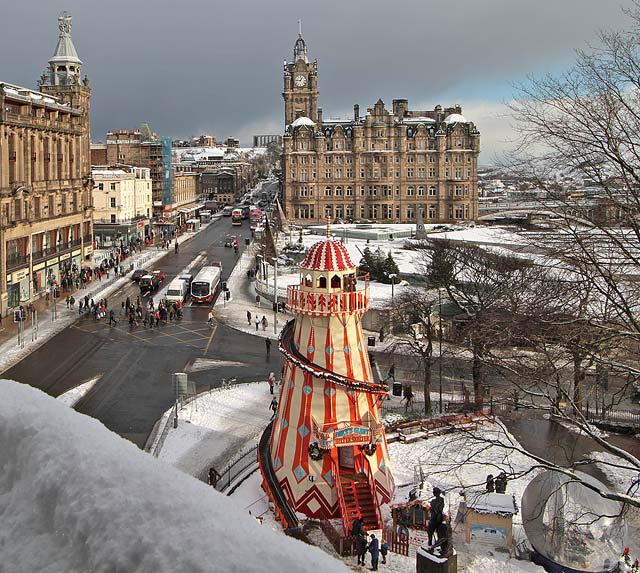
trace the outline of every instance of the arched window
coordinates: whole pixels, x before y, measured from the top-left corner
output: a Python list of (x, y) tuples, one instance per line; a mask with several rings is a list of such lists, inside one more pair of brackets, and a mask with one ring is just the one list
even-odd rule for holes
[(310, 274), (307, 274), (304, 279), (304, 286), (308, 287), (312, 287), (312, 278)]
[(331, 279), (331, 288), (333, 289), (337, 289), (341, 287), (341, 281), (340, 276), (336, 275), (332, 275), (334, 276)]
[(317, 288), (326, 288), (327, 284), (327, 280), (325, 276), (322, 275), (318, 277), (317, 282)]

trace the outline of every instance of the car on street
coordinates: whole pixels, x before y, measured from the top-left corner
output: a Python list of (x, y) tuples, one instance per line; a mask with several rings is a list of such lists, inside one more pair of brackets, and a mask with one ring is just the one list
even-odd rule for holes
[(188, 288), (189, 286), (190, 288), (191, 283), (193, 280), (193, 275), (191, 274), (186, 273), (179, 275), (179, 279), (183, 281), (184, 281)]
[(226, 237), (224, 243), (224, 247), (232, 247), (233, 245), (233, 237)]
[(166, 277), (166, 273), (163, 272), (158, 270), (154, 270), (152, 274), (154, 276), (158, 279), (158, 282), (162, 282)]
[(142, 277), (150, 273), (147, 269), (139, 268), (134, 271), (131, 277), (131, 280), (135, 282), (139, 282)]
[(139, 282), (140, 291), (143, 296), (146, 294), (151, 293), (158, 289), (160, 285), (160, 282), (156, 275), (150, 274), (142, 276)]

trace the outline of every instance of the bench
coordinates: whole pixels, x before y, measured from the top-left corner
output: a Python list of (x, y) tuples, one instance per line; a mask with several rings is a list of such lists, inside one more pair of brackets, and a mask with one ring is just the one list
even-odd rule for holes
[(429, 435), (428, 432), (421, 431), (406, 433), (399, 432), (400, 437), (400, 441), (406, 444), (410, 444), (422, 439), (428, 438)]
[(386, 439), (387, 443), (392, 443), (396, 442), (400, 440), (400, 435), (397, 431), (392, 433), (387, 433), (386, 435)]

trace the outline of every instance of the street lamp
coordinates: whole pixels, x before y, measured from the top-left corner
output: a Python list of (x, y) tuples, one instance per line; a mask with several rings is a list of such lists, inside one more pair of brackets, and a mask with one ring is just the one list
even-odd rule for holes
[(394, 300), (394, 283), (396, 277), (397, 279), (397, 274), (393, 273), (391, 273), (387, 276), (391, 279), (392, 293), (392, 304)]
[(277, 281), (277, 258), (273, 257), (272, 261), (274, 265), (274, 304), (273, 308), (274, 312), (274, 333), (277, 334), (277, 320), (278, 304)]
[(439, 368), (439, 409), (441, 415), (443, 413), (442, 390), (442, 319), (441, 296), (441, 292), (439, 287), (438, 290), (438, 323), (439, 345), (439, 363), (438, 361)]

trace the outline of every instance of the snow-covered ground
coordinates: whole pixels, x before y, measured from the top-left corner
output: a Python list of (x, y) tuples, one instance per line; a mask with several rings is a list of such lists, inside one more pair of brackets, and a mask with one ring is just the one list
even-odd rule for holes
[(159, 456), (160, 459), (193, 476), (200, 477), (212, 466), (221, 471), (237, 454), (249, 445), (255, 445), (270, 418), (269, 404), (271, 400), (268, 384), (264, 382), (237, 385), (203, 394), (180, 410), (178, 428), (170, 428)]
[(23, 384), (0, 380), (0, 451), (3, 455), (0, 476), (0, 570), (14, 573), (91, 571), (222, 572), (289, 571), (313, 573), (347, 571), (346, 566), (320, 550), (277, 533), (258, 523), (235, 501), (167, 464), (146, 454), (93, 419), (78, 413), (40, 391)]

